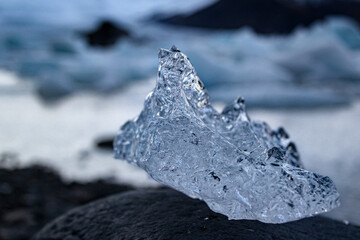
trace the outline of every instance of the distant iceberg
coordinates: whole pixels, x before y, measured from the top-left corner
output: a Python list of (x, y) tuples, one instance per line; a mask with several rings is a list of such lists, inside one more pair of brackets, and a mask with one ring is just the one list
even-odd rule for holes
[[(251, 100), (255, 107), (299, 107), (330, 106), (348, 103), (360, 90), (360, 30), (351, 20), (340, 18), (329, 19), (322, 23), (317, 23), (307, 28), (300, 28), (288, 36), (260, 36), (246, 28), (234, 31), (221, 31), (215, 32), (197, 31), (173, 27), (166, 27), (150, 22), (143, 22), (143, 18), (157, 11), (163, 12), (186, 11), (205, 4), (206, 0), (188, 1), (178, 10), (173, 7), (169, 0), (162, 0), (155, 4), (148, 4), (143, 0), (137, 0), (130, 4), (118, 4), (111, 0), (99, 5), (97, 1), (66, 1), (53, 5), (37, 0), (18, 8), (20, 1), (4, 1), (0, 3), (0, 9), (6, 10), (0, 17), (0, 68), (6, 69), (31, 79), (44, 99), (58, 99), (66, 95), (79, 91), (93, 91), (104, 93), (122, 88), (137, 81), (149, 78), (156, 72), (156, 62), (152, 56), (160, 46), (168, 46), (174, 43), (186, 52), (207, 86), (215, 101), (227, 102), (240, 94)], [(79, 32), (89, 29), (104, 18), (125, 24), (130, 32), (144, 41), (121, 39), (112, 48), (100, 49), (89, 47)], [(140, 2), (145, 4), (141, 12), (137, 12), (135, 5)], [(23, 14), (27, 8), (30, 14)], [(303, 98), (307, 101), (298, 101)]]

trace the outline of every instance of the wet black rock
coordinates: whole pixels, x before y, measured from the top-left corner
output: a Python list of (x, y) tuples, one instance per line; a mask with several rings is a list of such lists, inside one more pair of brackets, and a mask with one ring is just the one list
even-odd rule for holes
[(86, 183), (71, 182), (67, 183), (62, 180), (57, 173), (48, 168), (40, 166), (34, 166), (29, 168), (17, 169), (0, 169), (0, 240), (29, 239), (46, 224), (55, 218), (73, 208), (113, 194), (133, 189), (127, 186), (112, 183), (105, 181), (97, 181)]
[(121, 27), (110, 21), (104, 21), (99, 24), (99, 26), (94, 30), (92, 30), (88, 32), (84, 32), (83, 35), (86, 39), (88, 43), (90, 46), (103, 47), (108, 47), (114, 45), (119, 39), (130, 36), (130, 33), (126, 29)]
[(89, 240), (96, 239), (175, 239), (243, 239), (284, 239), (288, 240), (301, 239), (334, 239), (360, 239), (360, 227), (349, 225), (323, 217), (314, 217), (284, 224), (267, 224), (256, 221), (241, 220), (231, 221), (224, 216), (211, 211), (204, 202), (190, 198), (179, 192), (167, 188), (165, 189), (141, 190), (133, 191), (109, 197), (72, 210), (49, 224), (35, 236), (33, 240), (58, 239), (85, 239)]
[(113, 151), (113, 142), (115, 138), (115, 136), (112, 137), (102, 138), (96, 141), (95, 142), (96, 147), (100, 149), (109, 151)]
[(348, 0), (331, 0), (318, 2), (314, 1), (306, 4), (300, 4), (295, 1), (279, 0), (220, 0), (207, 7), (196, 12), (190, 15), (180, 15), (164, 18), (160, 21), (167, 23), (186, 26), (213, 29), (236, 29), (247, 26), (253, 28), (257, 33), (269, 34), (273, 33), (278, 34), (284, 34), (292, 32), (298, 26), (308, 26), (316, 21), (325, 19), (330, 16), (344, 16), (360, 23), (360, 2)]

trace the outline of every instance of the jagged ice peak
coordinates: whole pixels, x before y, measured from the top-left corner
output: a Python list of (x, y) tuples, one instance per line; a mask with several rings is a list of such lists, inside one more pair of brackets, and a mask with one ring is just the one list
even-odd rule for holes
[(282, 223), (295, 220), (331, 210), (339, 205), (339, 194), (330, 178), (305, 170), (295, 146), (283, 128), (273, 130), (264, 122), (252, 121), (246, 112), (244, 99), (238, 98), (220, 113), (215, 110), (210, 103), (207, 91), (187, 57), (174, 46), (169, 50), (159, 49), (159, 68), (156, 86), (145, 100), (144, 108), (138, 117), (124, 124), (114, 142), (115, 158), (123, 159), (144, 169), (156, 181), (180, 191), (191, 197), (204, 200), (213, 211), (226, 215), (230, 219), (254, 219), (268, 223)]

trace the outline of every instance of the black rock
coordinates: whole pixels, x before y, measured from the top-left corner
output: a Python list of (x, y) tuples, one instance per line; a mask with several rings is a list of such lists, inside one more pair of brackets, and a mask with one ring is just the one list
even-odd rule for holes
[(344, 16), (352, 19), (360, 24), (360, 2), (348, 0), (330, 0), (318, 2), (315, 1), (304, 4), (297, 3), (296, 1), (284, 0), (220, 0), (207, 7), (196, 12), (190, 15), (177, 15), (159, 20), (163, 22), (178, 25), (214, 29), (236, 29), (247, 26), (259, 33), (268, 34), (274, 33), (279, 34), (291, 33), (297, 26), (308, 26), (316, 21), (324, 19), (329, 16)]
[(113, 194), (133, 189), (130, 187), (99, 180), (87, 183), (64, 182), (56, 172), (48, 168), (40, 166), (33, 166), (28, 168), (18, 169), (0, 169), (0, 240), (29, 239), (46, 224), (73, 208)]
[(111, 151), (113, 151), (113, 142), (115, 138), (115, 136), (113, 137), (105, 138), (97, 140), (95, 143), (97, 148), (104, 150)]
[(355, 239), (360, 239), (360, 227), (345, 224), (341, 222), (322, 217), (314, 217), (284, 224), (267, 224), (256, 221), (243, 220), (231, 221), (224, 216), (211, 211), (204, 202), (190, 198), (179, 192), (169, 189), (156, 189), (152, 190), (137, 190), (109, 197), (72, 210), (49, 224), (32, 239), (37, 240), (53, 239), (51, 240), (69, 239), (76, 240), (85, 239), (89, 240), (102, 239), (110, 240), (114, 239), (194, 239), (198, 240), (203, 239), (267, 239), (288, 240), (299, 239), (303, 240), (320, 239)]
[(92, 30), (88, 32), (83, 33), (87, 41), (90, 46), (104, 47), (108, 47), (113, 45), (121, 38), (130, 36), (130, 33), (125, 29), (118, 26), (110, 21), (104, 21), (94, 30)]

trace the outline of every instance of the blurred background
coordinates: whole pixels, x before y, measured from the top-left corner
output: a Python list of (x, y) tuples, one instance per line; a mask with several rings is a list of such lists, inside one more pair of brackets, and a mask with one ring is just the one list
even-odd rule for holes
[(341, 207), (325, 215), (346, 222), (360, 225), (360, 6), (360, 1), (348, 0), (171, 0), (79, 0), (45, 1), (1, 0), (0, 5), (0, 239), (26, 239), (53, 218), (76, 206), (110, 194), (135, 188), (160, 187), (145, 172), (124, 162), (113, 159), (111, 141), (122, 124), (139, 113), (145, 98), (155, 85), (158, 64), (157, 53), (159, 48), (169, 48), (174, 44), (188, 56), (208, 89), (215, 105), (220, 109), (238, 96), (245, 97), (251, 119), (267, 121), (273, 128), (284, 126), (296, 144), (306, 168), (332, 178), (341, 194)]

